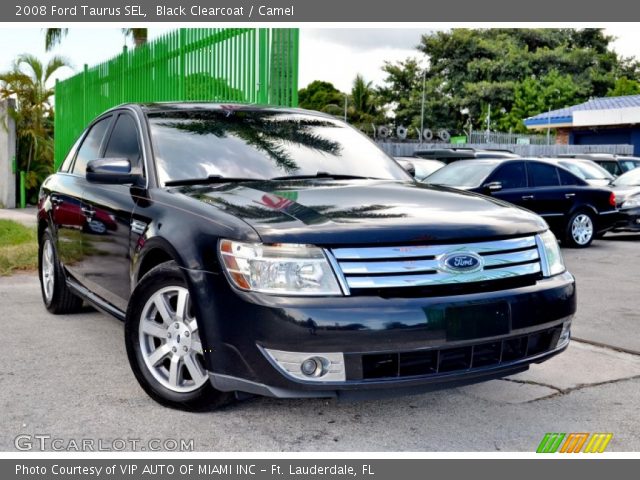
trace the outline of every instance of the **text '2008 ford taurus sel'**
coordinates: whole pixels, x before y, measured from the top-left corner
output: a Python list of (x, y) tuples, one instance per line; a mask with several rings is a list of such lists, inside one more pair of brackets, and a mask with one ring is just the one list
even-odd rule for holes
[(419, 184), (363, 135), (334, 117), (302, 110), (232, 105), (190, 104), (125, 105), (108, 111), (93, 121), (71, 150), (58, 172), (43, 182), (39, 204), (40, 276), (44, 303), (53, 314), (76, 311), (84, 300), (125, 321), (125, 339), (130, 365), (143, 389), (159, 403), (177, 408), (204, 409), (222, 405), (241, 392), (276, 397), (356, 397), (415, 392), (495, 378), (525, 370), (531, 363), (543, 361), (567, 348), (576, 302), (575, 281), (565, 268), (556, 239), (539, 215), (478, 194)]

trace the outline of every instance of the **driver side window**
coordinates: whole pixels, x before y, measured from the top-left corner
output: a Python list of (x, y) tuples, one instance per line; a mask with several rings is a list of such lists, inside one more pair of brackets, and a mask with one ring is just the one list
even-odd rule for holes
[(527, 187), (525, 166), (524, 162), (510, 162), (500, 166), (492, 176), (490, 182), (500, 182), (502, 185), (502, 189), (510, 189), (523, 188)]
[(106, 158), (121, 158), (130, 160), (132, 170), (141, 169), (141, 151), (137, 127), (134, 118), (127, 114), (120, 114), (117, 119), (107, 144), (104, 156)]

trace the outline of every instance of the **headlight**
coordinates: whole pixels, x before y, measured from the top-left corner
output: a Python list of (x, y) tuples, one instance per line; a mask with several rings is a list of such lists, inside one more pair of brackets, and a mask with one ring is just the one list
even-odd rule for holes
[(636, 208), (640, 207), (640, 198), (630, 198), (622, 203), (621, 208)]
[(292, 244), (269, 245), (246, 243), (228, 240), (220, 240), (219, 247), (222, 261), (230, 279), (235, 286), (241, 289), (265, 293), (285, 295), (341, 295), (341, 291), (332, 269), (322, 249), (313, 246)]
[(555, 236), (550, 230), (536, 236), (542, 265), (543, 275), (547, 277), (562, 273), (566, 270), (563, 260), (559, 245)]

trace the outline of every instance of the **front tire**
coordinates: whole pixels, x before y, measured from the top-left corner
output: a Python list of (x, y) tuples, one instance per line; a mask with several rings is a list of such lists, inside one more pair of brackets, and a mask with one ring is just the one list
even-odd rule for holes
[(576, 248), (585, 248), (589, 246), (595, 237), (595, 224), (593, 214), (585, 210), (580, 210), (582, 211), (575, 212), (570, 218), (566, 228), (565, 237), (565, 241), (569, 247)]
[(232, 394), (215, 390), (210, 382), (204, 361), (204, 355), (197, 322), (193, 312), (190, 293), (181, 271), (174, 262), (166, 262), (150, 270), (142, 279), (136, 288), (130, 300), (125, 322), (125, 342), (130, 365), (137, 380), (148, 395), (160, 404), (173, 408), (190, 411), (212, 410), (228, 403), (234, 398)]
[(54, 314), (65, 314), (79, 312), (83, 303), (82, 299), (73, 294), (68, 287), (62, 265), (59, 261), (55, 246), (54, 240), (49, 228), (46, 228), (40, 238), (38, 256), (38, 269), (43, 301), (48, 311)]

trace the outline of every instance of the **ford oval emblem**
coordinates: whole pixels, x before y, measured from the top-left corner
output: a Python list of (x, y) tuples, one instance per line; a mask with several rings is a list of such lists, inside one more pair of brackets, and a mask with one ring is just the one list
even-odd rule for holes
[(482, 257), (475, 253), (466, 252), (464, 253), (452, 253), (445, 255), (442, 259), (441, 263), (444, 270), (451, 273), (471, 273), (479, 271), (483, 268), (484, 262)]

